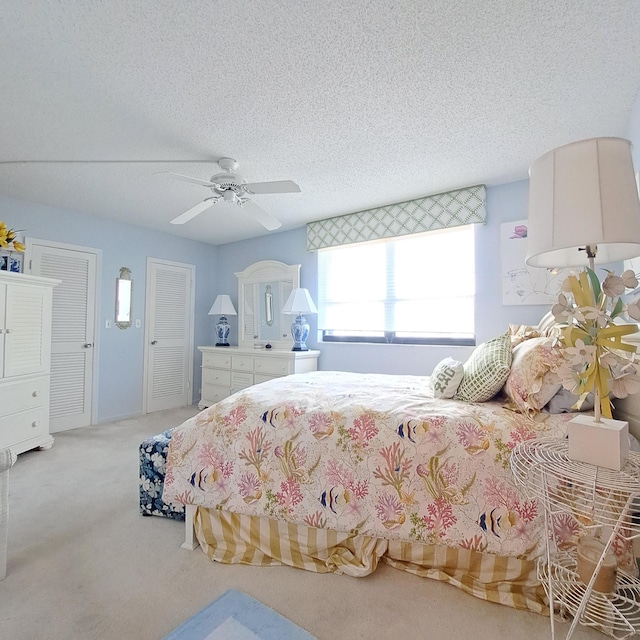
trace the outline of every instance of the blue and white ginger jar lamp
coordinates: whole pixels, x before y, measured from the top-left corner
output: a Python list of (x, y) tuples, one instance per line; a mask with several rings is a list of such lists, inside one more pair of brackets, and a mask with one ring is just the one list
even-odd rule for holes
[(230, 346), (228, 340), (230, 330), (230, 326), (226, 317), (237, 314), (229, 295), (222, 294), (217, 296), (212, 307), (207, 315), (220, 315), (219, 321), (216, 325), (216, 346), (222, 347), (226, 346)]
[(315, 313), (319, 313), (307, 289), (303, 288), (297, 288), (292, 290), (282, 310), (282, 314), (297, 315), (291, 326), (292, 335), (294, 340), (293, 351), (308, 351), (306, 344), (306, 340), (309, 334), (309, 325), (306, 321), (304, 314)]

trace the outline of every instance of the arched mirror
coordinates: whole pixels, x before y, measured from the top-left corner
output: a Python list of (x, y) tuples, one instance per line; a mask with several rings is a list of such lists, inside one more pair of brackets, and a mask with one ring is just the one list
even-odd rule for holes
[(249, 266), (244, 271), (235, 273), (238, 280), (238, 344), (242, 347), (251, 347), (257, 344), (270, 344), (275, 349), (291, 349), (291, 317), (281, 313), (282, 308), (292, 290), (299, 287), (301, 265), (289, 265), (276, 261), (260, 261)]
[(131, 319), (132, 297), (132, 282), (130, 268), (122, 267), (116, 282), (116, 296), (115, 323), (118, 328), (123, 329), (129, 328), (132, 323)]

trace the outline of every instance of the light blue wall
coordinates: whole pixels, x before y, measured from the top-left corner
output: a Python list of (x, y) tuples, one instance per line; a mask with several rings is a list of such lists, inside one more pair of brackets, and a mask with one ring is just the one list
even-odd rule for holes
[[(195, 345), (212, 344), (214, 339), (213, 321), (206, 313), (218, 293), (229, 293), (237, 309), (237, 280), (234, 273), (259, 260), (277, 260), (290, 264), (301, 264), (301, 286), (308, 288), (317, 301), (317, 254), (306, 252), (305, 228), (268, 235), (255, 239), (216, 247), (90, 216), (0, 196), (0, 218), (11, 227), (22, 229), (31, 237), (97, 248), (103, 251), (99, 302), (99, 388), (98, 419), (104, 421), (140, 413), (142, 408), (143, 329), (104, 329), (104, 320), (112, 317), (114, 306), (115, 278), (121, 266), (132, 268), (134, 283), (134, 318), (144, 319), (146, 257), (152, 256), (196, 265)], [(549, 308), (545, 306), (502, 306), (500, 254), (500, 224), (527, 218), (528, 180), (487, 188), (487, 224), (476, 226), (476, 335), (479, 343), (505, 330), (509, 323), (535, 324)], [(448, 355), (464, 361), (473, 348), (398, 345), (324, 344), (317, 342), (316, 316), (308, 316), (312, 334), (307, 344), (322, 351), (319, 363), (321, 369), (366, 372), (428, 374), (439, 360)], [(626, 136), (634, 143), (634, 164), (640, 167), (640, 93), (633, 107)], [(194, 400), (197, 401), (200, 384), (200, 353), (196, 351), (194, 359)], [(231, 318), (231, 343), (237, 343), (237, 317)]]
[(640, 92), (638, 92), (634, 103), (632, 109), (627, 129), (626, 136), (632, 143), (632, 154), (636, 171), (640, 170)]
[[(548, 309), (546, 306), (503, 306), (500, 269), (500, 227), (501, 223), (527, 218), (528, 180), (487, 188), (487, 224), (476, 226), (476, 331), (478, 343), (484, 341), (506, 330), (509, 323), (535, 324)], [(473, 347), (454, 347), (320, 343), (316, 342), (317, 328), (315, 316), (308, 316), (312, 337), (306, 342), (310, 348), (319, 348), (322, 352), (318, 366), (324, 370), (347, 370), (361, 372), (400, 373), (427, 375), (442, 358), (449, 356), (465, 361)], [(313, 298), (317, 301), (317, 254), (306, 252), (305, 228), (277, 233), (258, 239), (219, 246), (217, 271), (220, 293), (229, 293), (237, 306), (237, 282), (234, 273), (259, 260), (277, 260), (290, 264), (301, 264), (301, 286), (308, 288)], [(230, 340), (237, 342), (237, 325), (234, 318)], [(447, 277), (445, 272), (437, 277)]]
[[(23, 229), (28, 237), (100, 249), (102, 253), (98, 299), (98, 334), (96, 338), (98, 349), (98, 399), (97, 414), (99, 423), (142, 413), (144, 312), (147, 256), (196, 265), (195, 302), (195, 344), (210, 344), (214, 337), (213, 323), (207, 314), (216, 294), (216, 265), (217, 247), (126, 224), (0, 196), (0, 219), (11, 228)], [(133, 282), (133, 318), (141, 320), (142, 328), (121, 330), (115, 327), (105, 329), (105, 319), (114, 319), (116, 278), (123, 265), (131, 269)], [(200, 377), (200, 352), (194, 351), (194, 402), (199, 399)]]

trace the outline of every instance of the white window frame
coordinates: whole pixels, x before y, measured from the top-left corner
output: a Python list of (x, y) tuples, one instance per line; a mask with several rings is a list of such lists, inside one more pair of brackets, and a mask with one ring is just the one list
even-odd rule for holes
[[(476, 345), (474, 325), (475, 289), (475, 224), (368, 242), (318, 250), (318, 300), (319, 318), (318, 327), (323, 342), (359, 342), (393, 344), (468, 345)], [(439, 234), (457, 234), (461, 242), (461, 259), (466, 259), (466, 267), (454, 277), (445, 266), (430, 277), (451, 280), (445, 285), (451, 287), (452, 295), (434, 301), (444, 315), (456, 302), (467, 309), (465, 314), (460, 314), (459, 325), (466, 324), (463, 330), (442, 332), (425, 326), (423, 331), (400, 332), (396, 327), (395, 318), (396, 306), (406, 302), (425, 300), (424, 289), (414, 298), (395, 298), (395, 251), (402, 251), (407, 241), (425, 237), (426, 244), (437, 242)], [(371, 244), (385, 245), (384, 256), (385, 292), (383, 299), (378, 295), (376, 299), (367, 303), (384, 306), (384, 327), (380, 326), (378, 330), (359, 330), (355, 327), (330, 327), (331, 306), (345, 305), (345, 299), (336, 299), (333, 304), (329, 299), (332, 287), (329, 281), (331, 269), (331, 254), (347, 252)], [(460, 289), (462, 295), (456, 296), (455, 287)], [(466, 277), (470, 278), (466, 283), (459, 280)], [(353, 289), (357, 289), (357, 283), (353, 282)], [(351, 304), (358, 305), (357, 300)]]

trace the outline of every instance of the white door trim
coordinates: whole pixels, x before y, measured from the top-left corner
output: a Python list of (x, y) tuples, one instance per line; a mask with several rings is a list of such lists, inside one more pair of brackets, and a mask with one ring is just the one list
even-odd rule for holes
[(194, 335), (195, 317), (195, 265), (156, 258), (147, 257), (146, 270), (145, 311), (144, 346), (143, 355), (143, 414), (148, 414), (148, 366), (150, 339), (150, 331), (151, 301), (149, 293), (151, 289), (151, 270), (150, 266), (153, 264), (172, 266), (188, 269), (191, 273), (190, 299), (189, 303), (190, 315), (191, 320), (189, 330), (188, 361), (188, 383), (190, 391), (190, 396), (189, 401), (193, 403), (193, 374), (195, 339)]
[(96, 256), (96, 280), (95, 311), (93, 333), (94, 338), (93, 347), (93, 357), (92, 376), (93, 380), (91, 398), (91, 425), (98, 424), (99, 365), (100, 339), (100, 307), (102, 291), (99, 286), (102, 280), (101, 276), (102, 266), (102, 250), (97, 248), (58, 242), (30, 237), (26, 237), (25, 243), (26, 247), (23, 266), (24, 273), (31, 273), (31, 261), (34, 244), (55, 248), (91, 253)]

